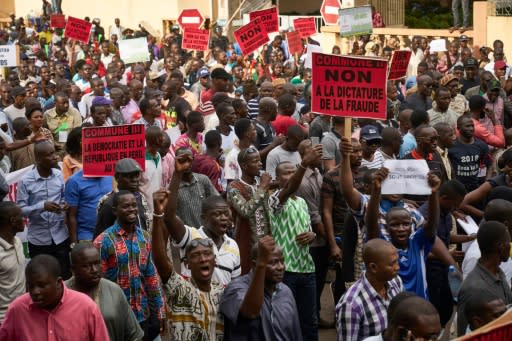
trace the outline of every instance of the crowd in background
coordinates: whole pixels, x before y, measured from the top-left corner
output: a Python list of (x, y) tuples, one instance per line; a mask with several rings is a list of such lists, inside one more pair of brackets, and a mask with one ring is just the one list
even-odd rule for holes
[[(283, 31), (255, 53), (243, 55), (238, 45), (224, 35), (222, 26), (213, 27), (209, 49), (205, 52), (183, 50), (180, 26), (172, 25), (164, 37), (155, 37), (141, 25), (137, 30), (123, 27), (118, 18), (107, 28), (94, 18), (89, 44), (65, 39), (62, 30), (49, 28), (49, 15), (57, 10), (44, 0), (42, 17), (26, 19), (13, 17), (9, 29), (0, 31), (0, 45), (20, 45), (20, 62), (0, 83), (0, 194), (5, 198), (0, 205), (0, 340), (153, 340), (166, 337), (177, 340), (318, 340), (318, 329), (336, 327), (338, 340), (434, 340), (450, 330), (455, 310), (456, 335), (463, 335), (500, 317), (512, 302), (510, 249), (512, 226), (512, 80), (502, 40), (476, 50), (464, 34), (448, 44), (446, 53), (431, 52), (428, 37), (413, 37), (408, 48), (412, 53), (406, 78), (387, 82), (387, 118), (382, 120), (352, 119), (351, 136), (344, 136), (346, 119), (311, 112), (311, 70), (305, 67), (307, 45), (320, 45), (311, 37), (303, 40), (304, 52), (290, 55)], [(125, 124), (145, 125), (145, 165), (128, 158), (116, 161), (114, 177), (84, 177), (82, 154), (82, 127), (111, 127)], [(431, 195), (381, 194), (381, 186), (389, 174), (385, 160), (426, 160)], [(383, 42), (363, 35), (354, 41), (350, 54), (390, 58), (400, 45), (397, 37)], [(119, 55), (119, 40), (147, 37), (149, 62), (125, 64)], [(336, 321), (320, 319), (320, 299), (329, 269), (336, 274), (330, 284), (336, 308)], [(9, 188), (8, 175), (23, 172), (15, 186)], [(478, 232), (468, 234), (462, 225), (478, 223)], [(26, 230), (26, 249), (17, 235)], [(340, 47), (334, 46), (331, 53), (340, 54)]]

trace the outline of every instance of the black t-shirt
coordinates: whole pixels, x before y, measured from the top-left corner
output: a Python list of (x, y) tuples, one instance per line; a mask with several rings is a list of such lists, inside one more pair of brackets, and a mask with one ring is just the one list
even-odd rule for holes
[(484, 166), (490, 166), (491, 162), (489, 153), (489, 149), (486, 143), (479, 139), (475, 139), (472, 144), (462, 144), (458, 138), (451, 149), (448, 150), (448, 155), (453, 168), (453, 177), (463, 183), (468, 191), (472, 191), (481, 185), (486, 177), (479, 177), (480, 169)]
[(481, 85), (480, 84), (480, 80), (477, 78), (473, 78), (475, 79), (462, 79), (460, 83), (462, 84), (461, 91), (460, 91), (462, 95), (464, 95), (466, 91), (470, 88)]
[(274, 129), (270, 123), (265, 124), (256, 120), (253, 120), (257, 133), (257, 137), (256, 141), (253, 145), (259, 150), (260, 150), (264, 149), (273, 142), (273, 140), (276, 135), (276, 133)]

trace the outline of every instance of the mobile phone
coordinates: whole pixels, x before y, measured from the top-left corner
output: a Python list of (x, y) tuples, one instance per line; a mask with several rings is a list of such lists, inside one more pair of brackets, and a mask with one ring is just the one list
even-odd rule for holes
[(318, 136), (314, 136), (310, 138), (312, 142), (312, 146), (314, 146), (320, 144), (320, 138)]

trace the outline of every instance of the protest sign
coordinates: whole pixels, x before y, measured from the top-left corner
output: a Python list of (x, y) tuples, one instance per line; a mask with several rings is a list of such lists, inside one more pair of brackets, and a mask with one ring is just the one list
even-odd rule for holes
[(107, 127), (87, 127), (82, 129), (82, 154), (83, 172), (85, 177), (110, 176), (114, 175), (115, 165), (118, 160), (125, 158), (132, 158), (138, 162), (143, 170), (145, 169), (145, 145), (144, 124), (132, 124)]
[(269, 41), (269, 38), (266, 30), (260, 18), (258, 17), (250, 21), (250, 22), (234, 32), (235, 39), (238, 43), (243, 54), (247, 55), (257, 49), (261, 46)]
[(65, 28), (66, 26), (66, 22), (65, 15), (61, 14), (52, 14), (50, 17), (50, 27), (55, 28)]
[(299, 33), (299, 32), (294, 31), (296, 32), (290, 32), (286, 33), (286, 37), (288, 44), (289, 52), (292, 54), (298, 53), (302, 52), (303, 48), (302, 40)]
[(88, 43), (92, 27), (92, 23), (90, 23), (84, 20), (69, 16), (65, 28), (65, 37), (79, 41), (84, 43)]
[(200, 51), (204, 51), (208, 50), (209, 42), (209, 30), (205, 29), (198, 29), (188, 28), (184, 30), (182, 43), (182, 47), (185, 49)]
[(428, 163), (424, 160), (384, 160), (384, 167), (389, 168), (389, 176), (383, 181), (381, 189), (381, 194), (401, 194), (424, 195), (431, 195), (431, 189), (426, 178), (429, 171)]
[(444, 39), (435, 39), (430, 42), (430, 52), (445, 52), (447, 51), (446, 46), (446, 40)]
[(119, 40), (118, 43), (120, 54), (120, 56), (124, 63), (129, 64), (127, 63), (144, 62), (149, 61), (149, 53), (147, 41), (147, 37), (139, 37), (141, 38)]
[(295, 30), (295, 31), (299, 32), (301, 38), (306, 38), (312, 35), (316, 34), (316, 29), (315, 18), (313, 17), (309, 17), (307, 18), (301, 18), (295, 19), (294, 18), (293, 23)]
[(311, 69), (312, 67), (312, 54), (315, 53), (322, 53), (323, 51), (322, 47), (318, 45), (311, 44), (307, 44), (306, 47), (307, 52), (306, 50), (305, 68), (307, 68)]
[(402, 78), (406, 76), (408, 66), (412, 53), (413, 52), (404, 50), (400, 51), (394, 51), (391, 61), (391, 65), (388, 77), (388, 80), (394, 80)]
[(0, 67), (14, 67), (18, 65), (18, 55), (16, 45), (0, 45)]
[(312, 53), (312, 112), (335, 116), (353, 117), (377, 119), (386, 119), (386, 92), (387, 60), (381, 58), (359, 57), (333, 55), (318, 53)]
[(363, 6), (361, 7), (345, 8), (339, 10), (340, 35), (343, 37), (347, 37), (354, 36), (371, 34), (373, 29), (371, 6)]
[(262, 10), (254, 11), (249, 14), (250, 21), (254, 20), (259, 17), (267, 33), (279, 32), (279, 26), (278, 9), (274, 6), (273, 8), (267, 9)]

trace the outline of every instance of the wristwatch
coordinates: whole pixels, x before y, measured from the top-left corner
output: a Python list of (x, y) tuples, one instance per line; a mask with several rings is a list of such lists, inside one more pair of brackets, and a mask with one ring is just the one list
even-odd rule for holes
[(73, 249), (75, 247), (76, 243), (77, 242), (73, 242), (71, 243), (70, 244), (70, 249)]

